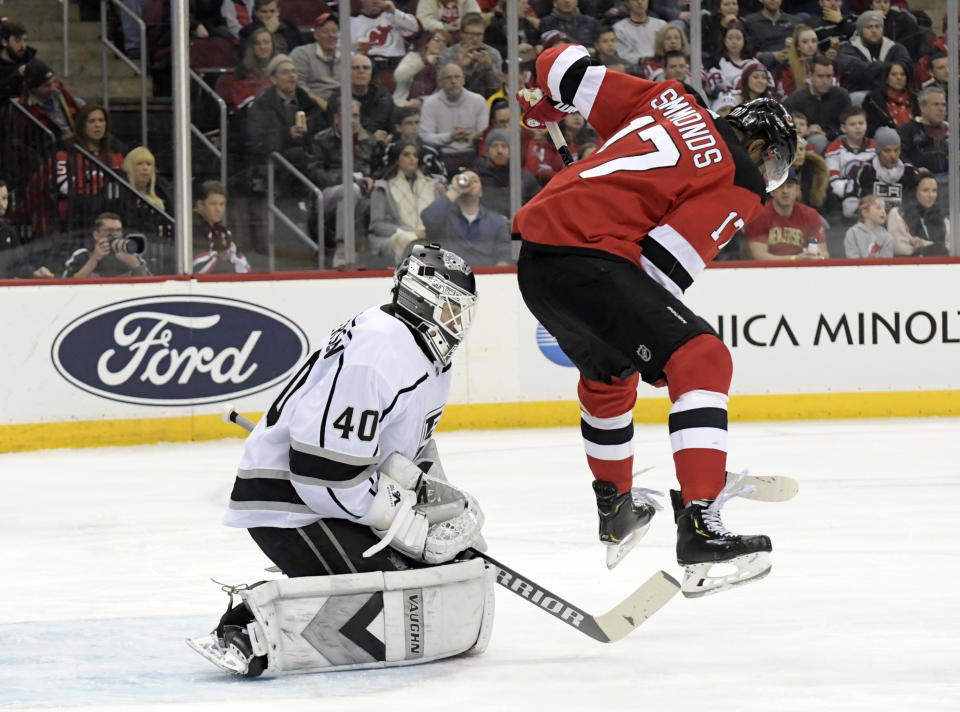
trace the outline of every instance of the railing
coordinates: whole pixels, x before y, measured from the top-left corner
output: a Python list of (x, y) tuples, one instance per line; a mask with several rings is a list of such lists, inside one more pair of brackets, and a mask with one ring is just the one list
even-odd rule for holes
[(60, 0), (62, 7), (62, 32), (63, 54), (63, 77), (69, 77), (69, 45), (68, 38), (69, 16), (69, 0)]
[[(148, 146), (147, 137), (148, 114), (147, 109), (147, 57), (146, 24), (139, 16), (124, 5), (118, 0), (101, 0), (100, 8), (101, 26), (101, 34), (100, 38), (103, 88), (103, 106), (109, 110), (109, 87), (108, 50), (121, 60), (140, 78), (141, 90), (140, 102), (141, 120), (141, 145)], [(138, 27), (140, 36), (141, 58), (139, 63), (133, 62), (124, 52), (108, 39), (107, 18), (107, 7), (109, 1), (115, 8), (131, 17)]]
[[(286, 225), (303, 244), (317, 254), (317, 268), (323, 269), (323, 210), (324, 204), (322, 191), (279, 153), (273, 151), (268, 158), (267, 168), (268, 232), (268, 270), (275, 271), (275, 221), (277, 217)], [(293, 221), (275, 205), (275, 178), (276, 164), (284, 169), (308, 190), (316, 200), (318, 240), (314, 241)]]
[(219, 138), (220, 146), (218, 147), (191, 121), (191, 133), (209, 150), (217, 157), (220, 163), (220, 182), (227, 186), (228, 109), (225, 102), (203, 79), (198, 73), (190, 68), (189, 73), (191, 79), (198, 84), (202, 91), (206, 93), (216, 102), (219, 112)]

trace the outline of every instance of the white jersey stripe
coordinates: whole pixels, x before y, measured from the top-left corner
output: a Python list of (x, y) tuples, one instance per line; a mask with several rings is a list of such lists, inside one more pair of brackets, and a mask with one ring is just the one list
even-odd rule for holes
[(691, 280), (695, 280), (704, 269), (706, 265), (691, 243), (668, 224), (658, 226), (652, 229), (649, 234), (664, 248), (673, 255), (690, 276)]
[(588, 425), (594, 428), (605, 430), (611, 430), (623, 428), (631, 424), (633, 416), (632, 410), (617, 416), (606, 418), (601, 418), (595, 417), (586, 412), (581, 403), (581, 419)]
[(727, 452), (727, 431), (721, 428), (704, 428), (685, 428), (670, 434), (671, 445), (674, 453), (687, 449), (712, 449)]
[(663, 287), (671, 294), (678, 299), (681, 299), (683, 295), (683, 290), (646, 257), (641, 252), (641, 265), (643, 269), (652, 279)]
[(599, 460), (610, 461), (618, 461), (632, 457), (634, 453), (634, 444), (632, 438), (629, 442), (613, 445), (600, 445), (584, 439), (584, 448), (587, 455)]
[(592, 66), (586, 69), (575, 96), (574, 104), (587, 121), (589, 116), (603, 80), (606, 72), (606, 67)]
[(571, 45), (560, 54), (553, 63), (550, 68), (547, 79), (547, 83), (550, 94), (555, 101), (562, 101), (560, 88), (563, 77), (568, 68), (577, 61), (583, 58), (589, 58), (589, 54), (584, 47), (577, 45)]
[(670, 409), (670, 413), (675, 413), (700, 408), (719, 408), (726, 409), (729, 398), (727, 394), (700, 389), (687, 392), (680, 396)]
[(253, 479), (258, 478), (271, 479), (286, 480), (290, 478), (290, 474), (288, 470), (260, 468), (255, 468), (251, 469), (238, 469), (236, 476), (240, 479)]

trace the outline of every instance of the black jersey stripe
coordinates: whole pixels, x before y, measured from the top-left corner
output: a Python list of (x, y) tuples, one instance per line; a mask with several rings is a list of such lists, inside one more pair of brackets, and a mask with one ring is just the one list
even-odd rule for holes
[(272, 478), (239, 478), (235, 479), (234, 485), (230, 499), (235, 502), (243, 502), (258, 501), (287, 503), (295, 505), (306, 506), (289, 480)]
[(588, 441), (598, 445), (617, 445), (627, 443), (631, 441), (634, 435), (634, 427), (632, 423), (623, 427), (612, 429), (603, 429), (597, 428), (589, 424), (585, 421), (581, 419), (581, 433), (583, 438)]
[(428, 378), (428, 374), (424, 373), (415, 383), (410, 386), (406, 387), (400, 389), (390, 404), (380, 415), (380, 421), (383, 421), (384, 419), (391, 411), (395, 406), (400, 396), (405, 393), (413, 391)]
[(319, 439), (319, 445), (323, 447), (325, 443), (326, 424), (332, 400), (340, 373), (341, 373), (344, 362), (344, 357), (342, 352), (339, 357), (337, 369), (335, 373), (324, 409), (320, 430)]
[(678, 259), (661, 244), (648, 234), (641, 242), (642, 254), (667, 277), (677, 285), (681, 291), (686, 291), (692, 284), (694, 280)]
[(587, 68), (591, 65), (588, 57), (582, 57), (574, 62), (566, 69), (560, 82), (560, 94), (559, 101), (566, 104), (573, 104), (576, 95)]
[(668, 425), (670, 434), (687, 428), (716, 428), (726, 430), (728, 421), (728, 411), (723, 408), (703, 407), (669, 414)]
[(290, 472), (298, 477), (314, 478), (325, 483), (330, 482), (340, 484), (347, 482), (354, 484), (358, 482), (351, 482), (359, 477), (365, 479), (368, 475), (367, 473), (371, 463), (353, 464), (297, 450), (291, 446), (289, 452)]

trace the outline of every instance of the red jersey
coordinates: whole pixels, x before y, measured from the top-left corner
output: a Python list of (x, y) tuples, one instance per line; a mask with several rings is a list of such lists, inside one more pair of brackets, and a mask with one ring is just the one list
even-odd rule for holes
[[(751, 163), (738, 173), (737, 162), (710, 115), (677, 81), (654, 82), (589, 65), (589, 53), (580, 45), (564, 45), (542, 52), (536, 63), (539, 86), (556, 101), (574, 105), (605, 142), (598, 151), (558, 173), (542, 191), (516, 214), (513, 230), (527, 241), (544, 245), (601, 250), (633, 261), (678, 297), (740, 228), (757, 216), (762, 207), (763, 179)], [(735, 184), (734, 177), (753, 182), (751, 187)]]
[(822, 221), (819, 214), (813, 209), (800, 203), (795, 203), (791, 216), (785, 217), (776, 212), (771, 201), (766, 204), (758, 217), (746, 226), (745, 233), (747, 241), (767, 244), (770, 254), (780, 256), (801, 254), (811, 236), (819, 244), (827, 244)]

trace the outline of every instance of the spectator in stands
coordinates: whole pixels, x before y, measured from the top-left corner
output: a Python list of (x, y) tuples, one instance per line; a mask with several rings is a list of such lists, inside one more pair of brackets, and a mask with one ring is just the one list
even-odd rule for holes
[(298, 86), (303, 90), (326, 111), (329, 98), (335, 92), (339, 90), (341, 54), (338, 47), (339, 39), (339, 30), (337, 19), (328, 12), (320, 15), (315, 19), (313, 33), (314, 43), (302, 45), (294, 49), (290, 55), (296, 67)]
[(446, 183), (446, 170), (439, 153), (435, 148), (424, 143), (419, 134), (420, 122), (420, 110), (413, 107), (397, 107), (394, 112), (392, 120), (393, 124), (393, 133), (392, 140), (388, 143), (379, 143), (373, 166), (373, 177), (383, 177), (391, 165), (391, 157), (398, 155), (394, 145), (401, 140), (414, 143), (417, 149), (419, 169), (436, 180)]
[(296, 67), (288, 55), (279, 54), (270, 61), (267, 70), (272, 86), (258, 94), (251, 106), (248, 116), (249, 155), (255, 159), (259, 169), (265, 166), (267, 158), (272, 152), (278, 152), (301, 171), (306, 171), (311, 137), (326, 125), (320, 106), (304, 91), (297, 86)]
[[(216, 37), (230, 40), (232, 37), (221, 10), (222, 0), (192, 0), (189, 4), (189, 22), (190, 36), (201, 39)], [(136, 35), (139, 39), (139, 31)]]
[[(527, 0), (516, 0), (518, 16), (518, 45), (525, 45), (531, 49), (540, 44), (540, 19)], [(485, 41), (503, 56), (507, 56), (506, 0), (497, 0), (485, 34)], [(525, 65), (530, 59), (525, 57), (521, 51), (521, 60)], [(485, 0), (484, 4), (489, 5), (492, 0)]]
[(239, 41), (242, 29), (251, 23), (251, 19), (254, 18), (254, 8), (255, 0), (222, 0), (221, 12), (230, 35), (234, 41)]
[(541, 18), (540, 27), (541, 33), (551, 30), (558, 30), (564, 33), (576, 43), (588, 47), (593, 44), (598, 30), (599, 24), (598, 19), (588, 14), (583, 14), (578, 7), (578, 0), (554, 0), (552, 11)]
[(0, 25), (0, 101), (5, 102), (9, 99), (19, 97), (23, 90), (23, 79), (26, 66), (36, 55), (36, 50), (27, 44), (28, 36), (26, 27), (20, 23), (8, 20)]
[(633, 64), (640, 64), (644, 60), (654, 55), (654, 43), (657, 32), (667, 23), (663, 20), (648, 15), (649, 0), (627, 0), (627, 8), (630, 14), (625, 18), (616, 22), (613, 27), (617, 40), (617, 54)]
[(111, 150), (111, 139), (109, 114), (104, 107), (94, 104), (86, 104), (77, 113), (75, 120), (76, 132), (73, 138), (73, 142), (109, 168), (117, 170), (123, 168), (123, 157), (121, 153)]
[(426, 98), (422, 103), (420, 133), (425, 142), (438, 148), (449, 173), (454, 173), (459, 168), (471, 164), (476, 157), (474, 142), (486, 128), (489, 118), (486, 103), (482, 96), (464, 88), (464, 73), (458, 63), (449, 63), (441, 69), (439, 79), (441, 90)]
[(397, 9), (392, 0), (360, 0), (361, 14), (352, 16), (350, 24), (353, 44), (358, 52), (368, 55), (374, 64), (374, 76), (387, 72), (392, 73), (406, 53), (406, 41), (416, 35), (420, 30), (420, 24), (415, 16)]
[(938, 184), (936, 178), (929, 172), (922, 170), (913, 193), (908, 193), (901, 205), (892, 209), (889, 214), (888, 228), (895, 241), (894, 251), (895, 255), (912, 256), (945, 256), (949, 254), (951, 236), (949, 220), (937, 204), (938, 192)]
[(891, 0), (871, 0), (869, 8), (883, 16), (884, 36), (904, 46), (911, 58), (919, 58), (924, 44), (923, 33), (912, 13), (901, 11), (900, 7), (892, 4)]
[(250, 273), (249, 262), (236, 245), (232, 233), (225, 225), (223, 221), (226, 211), (227, 190), (224, 185), (216, 181), (207, 181), (201, 184), (197, 197), (193, 219), (193, 274), (231, 273)]
[(522, 166), (524, 170), (534, 175), (541, 185), (546, 185), (556, 173), (563, 169), (564, 163), (556, 147), (543, 129), (534, 129), (532, 133), (532, 138), (528, 143)]
[(876, 155), (874, 141), (866, 135), (867, 127), (865, 112), (862, 107), (851, 107), (841, 115), (841, 135), (829, 144), (825, 152), (825, 159), (830, 172), (830, 188), (832, 194), (842, 206), (843, 216), (847, 218), (856, 217), (859, 199), (856, 182), (856, 175), (862, 165), (871, 161)]
[(808, 121), (807, 136), (808, 143), (821, 153), (825, 150), (827, 144), (836, 138), (840, 129), (839, 115), (852, 105), (848, 92), (843, 88), (834, 86), (834, 62), (822, 54), (814, 58), (812, 72), (807, 86), (799, 88), (784, 100), (784, 106), (790, 111), (800, 111), (806, 116)]
[(5, 180), (0, 179), (0, 278), (54, 277), (46, 267), (40, 269), (46, 270), (46, 274), (34, 274), (35, 268), (31, 265), (26, 242), (21, 240), (20, 236), (9, 224), (5, 218), (9, 203), (9, 190)]
[(254, 30), (260, 27), (265, 27), (273, 34), (275, 51), (279, 54), (287, 54), (297, 47), (305, 43), (297, 26), (289, 20), (280, 17), (279, 6), (279, 0), (254, 0), (254, 20), (240, 31), (241, 48), (245, 46)]
[(710, 73), (710, 93), (715, 97), (721, 93), (735, 91), (746, 63), (753, 60), (743, 24), (737, 23), (731, 23), (723, 29), (720, 37), (721, 49), (714, 68)]
[(898, 128), (898, 132), (902, 142), (902, 153), (906, 161), (918, 168), (925, 168), (933, 173), (941, 183), (946, 181), (949, 168), (947, 154), (948, 124), (945, 120), (946, 116), (946, 96), (944, 91), (935, 86), (929, 86), (921, 91), (918, 98), (920, 116)]
[(396, 106), (410, 106), (419, 109), (423, 99), (437, 90), (437, 74), (440, 55), (449, 45), (449, 34), (444, 30), (434, 30), (424, 36), (421, 46), (417, 51), (407, 53), (394, 71), (395, 88), (392, 97)]
[(664, 67), (667, 61), (667, 56), (678, 54), (685, 59), (689, 70), (690, 47), (686, 36), (680, 28), (675, 25), (665, 25), (656, 33), (654, 47), (654, 56), (646, 61), (643, 66), (643, 72), (645, 77), (653, 81), (664, 79)]
[(464, 75), (466, 89), (487, 98), (500, 89), (503, 60), (498, 50), (483, 42), (485, 26), (482, 16), (474, 12), (463, 17), (461, 22), (460, 41), (442, 52), (437, 65), (442, 68), (452, 63), (460, 67)]
[(874, 137), (876, 154), (874, 158), (860, 167), (855, 177), (858, 198), (867, 195), (874, 195), (884, 198), (887, 202), (888, 209), (901, 204), (903, 198), (913, 190), (918, 178), (918, 170), (909, 164), (905, 164), (900, 158), (901, 140), (896, 131), (888, 127), (880, 127)]
[(232, 73), (222, 75), (216, 84), (216, 91), (224, 100), (231, 115), (246, 108), (260, 91), (271, 86), (267, 68), (271, 60), (276, 54), (273, 42), (273, 35), (264, 27), (258, 27), (250, 34), (242, 60)]
[(896, 129), (912, 120), (919, 112), (915, 96), (912, 90), (909, 66), (902, 62), (894, 61), (884, 67), (881, 86), (868, 93), (862, 103), (867, 117), (868, 135), (873, 136), (879, 127), (885, 126)]
[(795, 170), (790, 169), (787, 180), (775, 190), (771, 191), (760, 215), (745, 227), (745, 252), (747, 258), (761, 260), (825, 259), (829, 257), (822, 219), (816, 210), (798, 202), (800, 193), (799, 178)]
[(841, 84), (849, 91), (868, 91), (878, 86), (882, 86), (881, 79), (884, 63), (899, 61), (912, 69), (912, 61), (906, 47), (883, 36), (883, 16), (876, 11), (868, 10), (860, 15), (857, 20), (857, 32), (848, 43), (842, 46), (839, 51), (839, 58), (847, 64), (840, 77)]
[(825, 159), (813, 149), (808, 149), (806, 140), (800, 137), (798, 131), (798, 151), (792, 167), (798, 174), (800, 189), (800, 202), (821, 211), (825, 205), (829, 181), (829, 171)]
[(819, 51), (831, 59), (836, 59), (840, 45), (848, 40), (856, 31), (856, 18), (852, 15), (844, 15), (842, 11), (843, 0), (819, 0), (821, 11), (819, 16), (811, 15), (807, 17), (807, 24), (811, 25), (817, 35)]
[[(163, 184), (158, 180), (154, 155), (145, 146), (138, 146), (130, 151), (125, 158), (123, 167), (128, 181), (137, 193), (123, 201), (123, 222), (132, 229), (146, 234), (149, 240), (162, 240), (165, 251), (169, 252), (173, 246), (173, 236), (168, 229), (170, 223), (156, 211), (168, 212), (169, 194)], [(163, 262), (173, 262), (171, 254), (166, 254)], [(168, 271), (164, 264), (162, 271)]]
[(687, 56), (681, 50), (669, 50), (664, 58), (664, 64), (660, 74), (661, 80), (668, 80), (673, 79), (682, 83), (688, 83), (690, 80), (690, 67)]
[(390, 93), (384, 87), (372, 82), (373, 63), (368, 56), (361, 54), (355, 54), (351, 59), (351, 83), (353, 100), (359, 102), (361, 109), (361, 122), (365, 129), (374, 136), (378, 141), (385, 142), (389, 140), (390, 121), (394, 108), (394, 104)]
[(481, 9), (476, 0), (420, 0), (416, 5), (416, 16), (425, 32), (430, 33), (438, 31), (449, 33), (458, 32), (461, 26), (461, 18), (468, 13), (480, 13)]
[[(330, 97), (329, 110), (334, 125), (314, 136), (312, 144), (312, 159), (308, 175), (314, 183), (323, 189), (325, 228), (324, 245), (334, 268), (341, 267), (345, 264), (343, 241), (343, 168), (341, 146), (344, 140), (339, 95), (335, 94)], [(368, 134), (362, 124), (360, 103), (355, 99), (351, 103), (351, 134), (353, 149), (353, 182), (355, 235), (359, 238), (367, 235), (366, 225), (369, 212), (369, 203), (367, 199), (373, 187), (373, 161), (378, 145), (376, 139)]]
[[(131, 16), (126, 12), (118, 11), (123, 37), (123, 46), (125, 54), (132, 59), (139, 59), (141, 51), (139, 26)], [(142, 18), (144, 9), (148, 3), (148, 0), (120, 0), (121, 4), (133, 13), (137, 18)]]
[[(481, 205), (510, 219), (510, 186), (509, 163), (510, 158), (509, 139), (506, 131), (502, 129), (495, 129), (487, 133), (485, 145), (485, 157), (478, 159), (476, 170), (482, 184)], [(521, 204), (525, 204), (539, 192), (540, 187), (535, 177), (525, 170), (521, 170)]]
[(773, 77), (763, 64), (756, 60), (751, 60), (744, 65), (740, 80), (734, 93), (738, 105), (762, 97), (772, 97), (774, 86)]
[(26, 65), (24, 76), (24, 87), (20, 102), (38, 121), (51, 130), (57, 139), (68, 138), (75, 132), (75, 118), (84, 102), (78, 98), (74, 98), (56, 78), (54, 71), (41, 60), (35, 58)]
[[(599, 137), (596, 132), (585, 120), (579, 112), (574, 112), (566, 115), (559, 125), (565, 139), (573, 155), (579, 158), (580, 147), (586, 143), (599, 143)], [(500, 126), (503, 130), (508, 130), (508, 123)], [(521, 136), (527, 135), (522, 131)]]
[(89, 245), (73, 252), (67, 260), (61, 277), (68, 278), (148, 276), (151, 274), (140, 254), (131, 254), (122, 248), (123, 230), (122, 217), (114, 213), (102, 213), (96, 217)]
[(941, 52), (937, 52), (930, 55), (929, 64), (931, 77), (922, 84), (922, 89), (930, 86), (939, 87), (947, 97), (948, 93), (948, 77), (949, 67), (947, 55)]
[(420, 213), (435, 200), (442, 186), (429, 177), (420, 169), (418, 147), (414, 141), (401, 140), (391, 144), (390, 166), (383, 178), (375, 181), (370, 198), (370, 227), (369, 240), (372, 252), (386, 257), (390, 264), (396, 265), (411, 242), (425, 239), (426, 231)]
[(781, 12), (782, 0), (761, 0), (762, 9), (758, 12), (744, 16), (743, 21), (752, 45), (755, 57), (770, 68), (786, 61), (786, 42), (792, 35), (795, 26), (801, 22), (801, 17)]
[(512, 249), (507, 221), (502, 215), (488, 210), (480, 204), (484, 186), (475, 172), (467, 170), (454, 177), (446, 193), (439, 195), (421, 214), (427, 240), (437, 243), (461, 256), (471, 266), (505, 265), (512, 262)]
[(846, 258), (888, 258), (894, 256), (895, 239), (885, 227), (886, 219), (886, 208), (884, 199), (870, 195), (860, 199), (858, 209), (860, 220), (848, 229), (845, 235), (843, 245)]
[(787, 62), (781, 71), (777, 89), (777, 94), (781, 99), (794, 92), (799, 87), (805, 86), (807, 78), (812, 69), (813, 61), (818, 51), (817, 34), (808, 26), (802, 23), (797, 25), (794, 29), (792, 42), (787, 49)]

